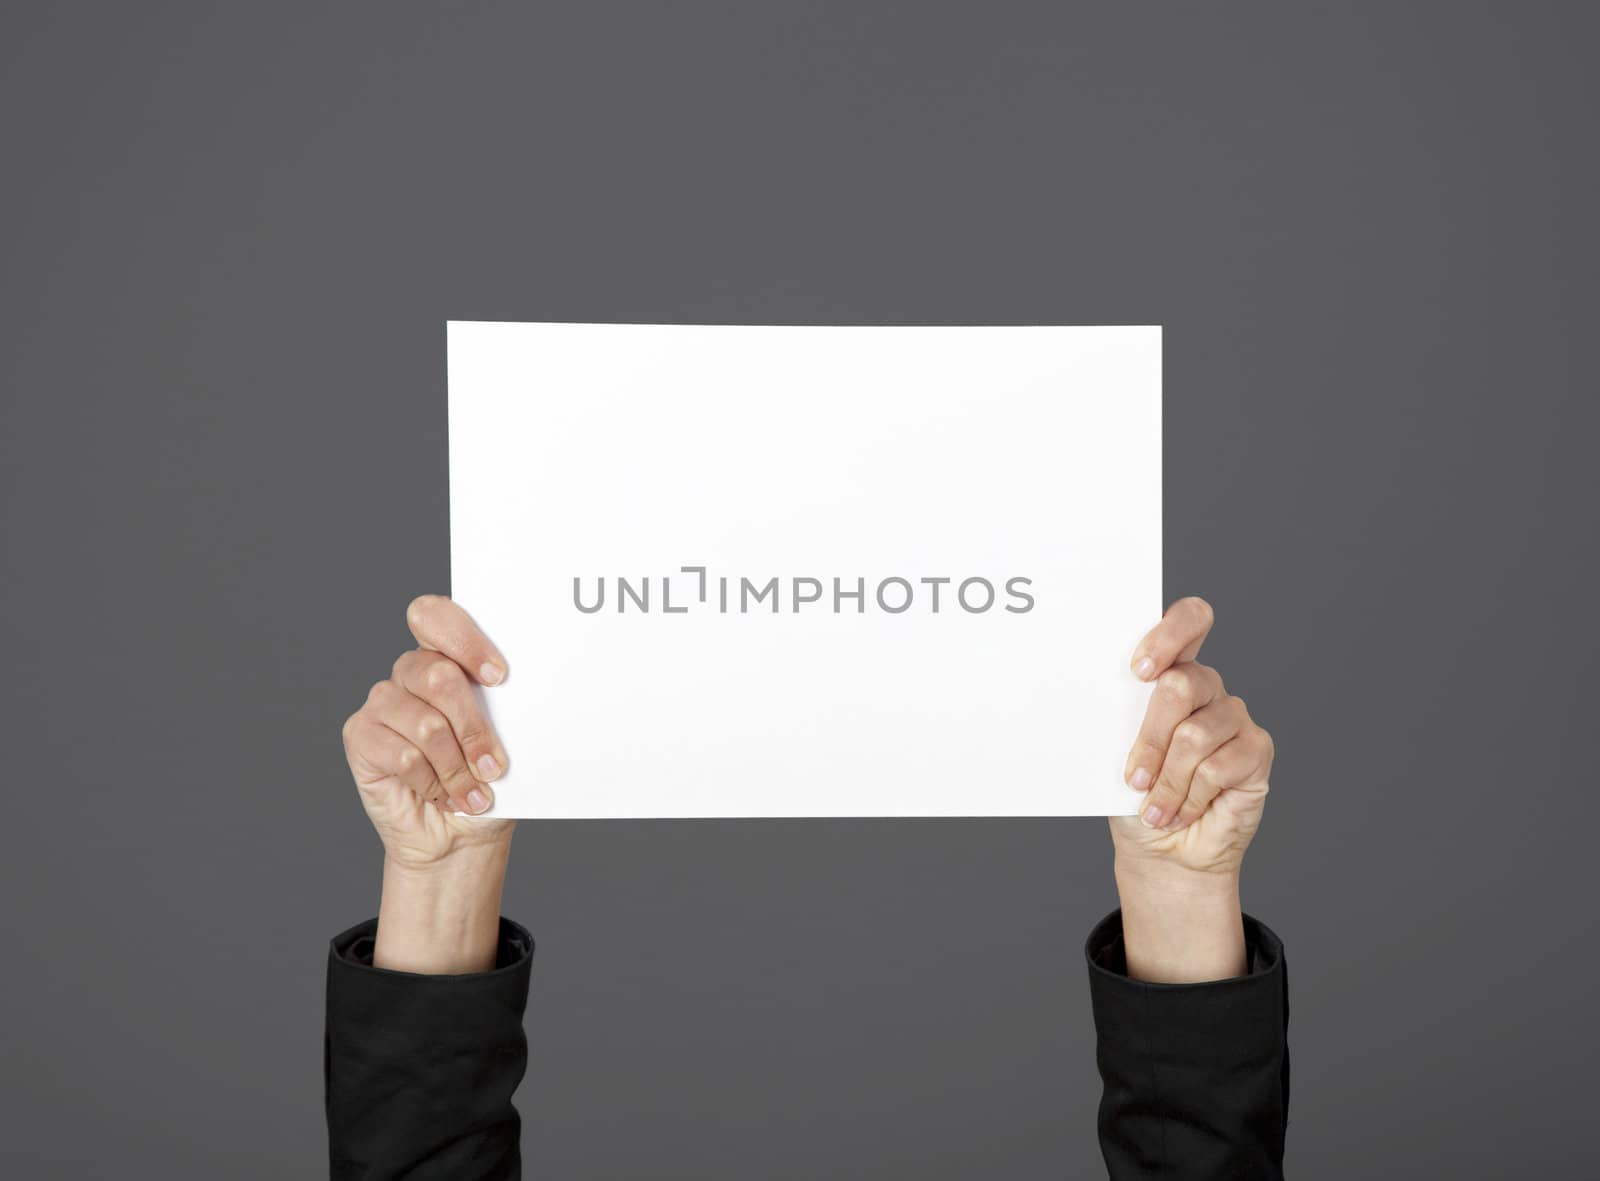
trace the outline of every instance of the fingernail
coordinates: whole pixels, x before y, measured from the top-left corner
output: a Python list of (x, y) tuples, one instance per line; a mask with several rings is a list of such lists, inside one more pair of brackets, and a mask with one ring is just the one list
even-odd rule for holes
[(1136, 677), (1141, 680), (1147, 680), (1153, 675), (1155, 667), (1153, 660), (1147, 656), (1142, 658), (1135, 664), (1134, 671)]
[(1148, 790), (1153, 780), (1151, 773), (1146, 768), (1140, 767), (1135, 770), (1131, 778), (1130, 785), (1134, 790), (1142, 792)]
[(504, 679), (505, 674), (503, 669), (497, 664), (493, 662), (486, 662), (481, 665), (479, 672), (480, 681), (486, 685), (496, 685)]
[(500, 773), (500, 767), (492, 755), (484, 754), (477, 761), (476, 765), (479, 778), (485, 781), (493, 781)]
[(474, 814), (481, 813), (489, 807), (489, 799), (481, 790), (474, 788), (467, 794), (467, 801), (470, 812)]
[(1161, 816), (1161, 811), (1159, 807), (1152, 805), (1143, 814), (1141, 818), (1144, 824), (1149, 827), (1158, 827)]

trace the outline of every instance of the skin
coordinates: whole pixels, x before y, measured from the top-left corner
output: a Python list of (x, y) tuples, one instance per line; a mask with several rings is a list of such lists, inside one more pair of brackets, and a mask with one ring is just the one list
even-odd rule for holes
[[(374, 963), (380, 967), (426, 974), (456, 974), (487, 970), (495, 963), (502, 887), (515, 821), (472, 817), (492, 806), (494, 782), (508, 765), (508, 755), (478, 706), (475, 687), (493, 687), (510, 674), (506, 660), (461, 607), (443, 596), (423, 596), (410, 603), (406, 618), (418, 647), (403, 654), (344, 726), (344, 748), (364, 806), (386, 850)], [(1239, 896), (1240, 864), (1261, 820), (1273, 757), (1272, 739), (1250, 717), (1242, 700), (1227, 693), (1219, 673), (1196, 661), (1215, 617), (1204, 599), (1178, 600), (1136, 646), (1129, 665), (1134, 677), (1155, 683), (1146, 715), (1128, 756), (1124, 779), (1141, 796), (1139, 816), (1110, 819), (1129, 975), (1170, 984), (1225, 979), (1246, 972), (1246, 950)]]
[(1133, 978), (1155, 982), (1188, 983), (1242, 976), (1247, 966), (1239, 888), (1241, 861), (1262, 820), (1274, 752), (1271, 736), (1251, 719), (1242, 699), (1228, 694), (1218, 672), (1196, 661), (1215, 618), (1208, 602), (1191, 597), (1176, 601), (1136, 647), (1129, 665), (1136, 678), (1155, 683), (1147, 712), (1127, 760), (1124, 777), (1131, 788), (1142, 792), (1141, 816), (1110, 818), (1128, 971)]

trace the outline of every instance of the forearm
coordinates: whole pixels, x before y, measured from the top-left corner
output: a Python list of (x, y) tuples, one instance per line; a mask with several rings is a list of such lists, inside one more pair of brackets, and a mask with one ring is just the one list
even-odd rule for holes
[(509, 855), (509, 839), (458, 850), (438, 864), (419, 869), (386, 859), (373, 962), (375, 967), (429, 975), (456, 975), (486, 971), (494, 967), (500, 927), (499, 922), (504, 876)]
[(1116, 878), (1122, 909), (1122, 925), (1128, 976), (1150, 983), (1195, 983), (1241, 977), (1247, 970), (1247, 954), (1237, 875), (1195, 871), (1118, 856)]

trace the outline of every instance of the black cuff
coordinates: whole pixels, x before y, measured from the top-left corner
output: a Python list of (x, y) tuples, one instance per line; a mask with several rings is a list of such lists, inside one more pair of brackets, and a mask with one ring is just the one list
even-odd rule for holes
[[(1093, 979), (1097, 968), (1126, 979), (1126, 959), (1120, 908), (1101, 920), (1092, 930), (1087, 940), (1085, 949)], [(1243, 918), (1247, 949), (1247, 976), (1269, 974), (1281, 968), (1284, 948), (1281, 941), (1267, 926), (1245, 914)], [(1156, 985), (1152, 987), (1204, 987), (1217, 982), (1207, 982), (1203, 985)]]
[(526, 929), (502, 917), (495, 969), (464, 975), (425, 975), (373, 967), (370, 961), (377, 920), (369, 920), (333, 938), (328, 958), (325, 1076), (332, 1173), (334, 1177), (495, 1178), (516, 1176), (520, 1123), (510, 1099), (526, 1068), (527, 1045), (522, 1023), (530, 982), (533, 941)]
[[(329, 945), (332, 958), (343, 960), (355, 966), (371, 968), (377, 927), (377, 919), (369, 919), (335, 936)], [(500, 923), (495, 967), (491, 972), (514, 967), (531, 958), (535, 944), (529, 932), (518, 924), (502, 916)], [(388, 969), (374, 969), (378, 971), (391, 971)], [(486, 975), (491, 973), (478, 973), (473, 975)], [(413, 975), (401, 972), (397, 975)]]
[(1248, 974), (1230, 979), (1194, 984), (1147, 983), (1128, 978), (1119, 910), (1094, 927), (1086, 946), (1097, 1041), (1097, 1060), (1105, 1085), (1100, 1112), (1101, 1139), (1112, 1177), (1280, 1177), (1287, 1114), (1289, 1073), (1286, 1031), (1288, 1012), (1286, 963), (1282, 941), (1265, 925), (1245, 915)]

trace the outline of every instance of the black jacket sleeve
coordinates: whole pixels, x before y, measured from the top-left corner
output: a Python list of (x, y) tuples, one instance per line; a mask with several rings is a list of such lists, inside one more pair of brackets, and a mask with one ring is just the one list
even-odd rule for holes
[(352, 928), (333, 939), (328, 960), (325, 1047), (325, 1094), (332, 1178), (449, 1178), (453, 1181), (503, 1181), (520, 1177), (520, 1120), (510, 1098), (526, 1070), (527, 1048), (522, 1022), (530, 980), (533, 941), (524, 928), (502, 918), (496, 968), (487, 972), (457, 976), (427, 976), (375, 968), (371, 963), (375, 919)]
[[(423, 976), (372, 967), (373, 920), (335, 937), (329, 955), (325, 1076), (332, 1176), (336, 1178), (501, 1179), (520, 1178), (520, 1120), (509, 1100), (525, 1071), (527, 1050), (522, 1021), (529, 985), (533, 940), (522, 927), (503, 919), (496, 969), (466, 976)], [(1245, 918), (1251, 971), (1238, 979), (1193, 985), (1155, 985), (1127, 978), (1119, 911), (1094, 928), (1087, 949), (1103, 1094), (1099, 1116), (1100, 1141), (1112, 1181), (1152, 1178), (1281, 1178), (1288, 1095), (1286, 970), (1281, 942), (1263, 924)]]
[(1249, 959), (1249, 974), (1229, 980), (1189, 985), (1143, 983), (1127, 977), (1119, 910), (1097, 924), (1086, 945), (1097, 1040), (1097, 1061), (1104, 1085), (1098, 1120), (1101, 1147), (1112, 1181), (1139, 1179), (1281, 1179), (1289, 1092), (1287, 975), (1282, 942), (1265, 926), (1248, 916), (1244, 919)]

